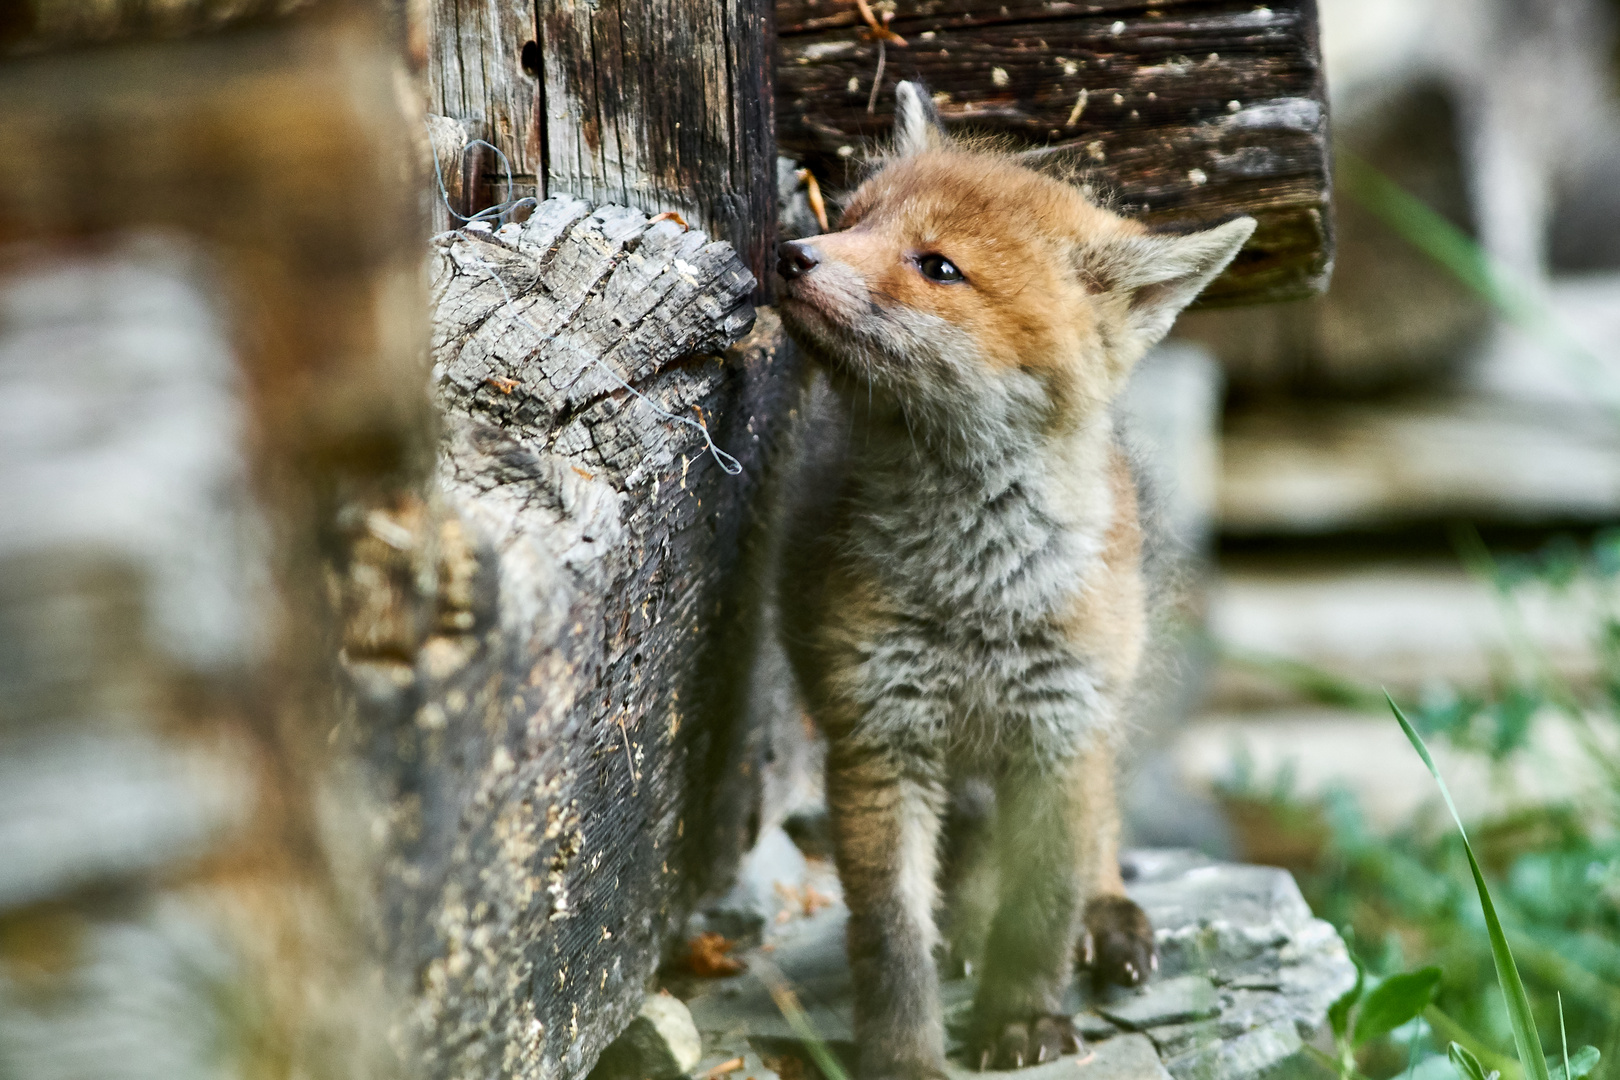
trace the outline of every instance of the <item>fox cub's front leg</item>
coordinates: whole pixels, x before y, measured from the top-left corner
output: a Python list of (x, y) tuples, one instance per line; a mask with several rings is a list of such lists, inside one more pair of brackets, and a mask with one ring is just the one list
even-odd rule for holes
[(1080, 864), (1087, 900), (1080, 943), (1080, 960), (1092, 973), (1094, 982), (1133, 986), (1145, 981), (1158, 966), (1151, 923), (1143, 910), (1126, 896), (1119, 863), (1119, 815), (1115, 785), (1117, 767), (1114, 746), (1110, 739), (1102, 736), (1075, 761), (1071, 797), (1077, 819), (1084, 824), (1080, 837)]
[(1064, 772), (1031, 765), (1002, 776), (997, 785), (996, 854), (999, 868), (1000, 896), (986, 944), (981, 977), (974, 1004), (970, 1051), (971, 1063), (977, 1067), (1016, 1068), (1044, 1061), (1079, 1047), (1079, 1039), (1063, 1009), (1063, 997), (1074, 971), (1074, 945), (1079, 930), (1083, 899), (1077, 832), (1084, 824), (1076, 821)]
[(1064, 1010), (1062, 1000), (1073, 975), (1076, 942), (1096, 981), (1134, 985), (1145, 980), (1155, 963), (1152, 929), (1144, 912), (1124, 894), (1117, 861), (1118, 812), (1114, 801), (1112, 749), (1102, 737), (1096, 745), (1058, 768), (1030, 764), (1007, 773), (998, 785), (997, 849), (1002, 894), (986, 945), (983, 974), (975, 1001), (972, 1046), (973, 1063), (981, 1067), (1015, 1068), (1044, 1061), (1080, 1047), (1080, 1039)]
[(937, 850), (943, 792), (934, 771), (919, 767), (913, 754), (888, 753), (835, 738), (829, 747), (827, 787), (837, 866), (849, 910), (847, 944), (855, 992), (855, 1028), (862, 1080), (932, 1080), (945, 1076), (944, 1035), (933, 950), (938, 938), (934, 914), (937, 897)]

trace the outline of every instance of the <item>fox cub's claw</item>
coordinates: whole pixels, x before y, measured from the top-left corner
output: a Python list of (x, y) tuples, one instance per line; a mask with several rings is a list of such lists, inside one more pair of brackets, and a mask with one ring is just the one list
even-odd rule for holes
[(1042, 1015), (1029, 1020), (1008, 1022), (980, 1032), (969, 1049), (970, 1064), (979, 1070), (1020, 1068), (1053, 1060), (1065, 1053), (1078, 1052), (1083, 1046), (1082, 1040), (1069, 1018), (1064, 1016)]
[(1080, 945), (1080, 962), (1091, 970), (1095, 982), (1134, 986), (1145, 983), (1158, 966), (1151, 923), (1140, 907), (1125, 896), (1101, 896), (1091, 900), (1085, 911), (1085, 930)]

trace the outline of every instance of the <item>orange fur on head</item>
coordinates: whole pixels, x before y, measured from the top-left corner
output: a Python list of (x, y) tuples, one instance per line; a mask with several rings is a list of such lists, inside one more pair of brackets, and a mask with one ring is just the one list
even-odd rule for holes
[[(1021, 165), (1015, 156), (948, 139), (917, 88), (903, 84), (896, 151), (853, 196), (836, 232), (785, 245), (781, 309), (790, 329), (854, 377), (904, 400), (930, 396), (947, 384), (970, 412), (997, 376), (1019, 373), (1039, 384), (1056, 413), (1093, 413), (1113, 399), (1134, 362), (1167, 331), (1176, 313), (1230, 260), (1253, 229), (1252, 219), (1240, 219), (1206, 232), (1183, 237), (1150, 234), (1143, 226), (1090, 203), (1076, 185)], [(944, 258), (960, 272), (960, 279), (937, 281), (923, 271), (928, 258)]]

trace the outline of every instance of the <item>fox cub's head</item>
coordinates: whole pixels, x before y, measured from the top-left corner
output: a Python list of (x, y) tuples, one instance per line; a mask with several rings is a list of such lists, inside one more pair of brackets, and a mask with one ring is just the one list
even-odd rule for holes
[(982, 424), (1050, 427), (1094, 414), (1115, 396), (1132, 364), (1167, 332), (1177, 314), (1228, 264), (1256, 226), (1247, 216), (1193, 235), (1160, 235), (1089, 203), (1076, 186), (1021, 166), (1011, 156), (980, 151), (949, 140), (929, 99), (915, 83), (900, 83), (893, 155), (855, 194), (842, 215), (841, 231), (779, 245), (780, 309), (786, 324), (846, 392), (926, 424), (931, 417), (959, 430), (966, 419)]

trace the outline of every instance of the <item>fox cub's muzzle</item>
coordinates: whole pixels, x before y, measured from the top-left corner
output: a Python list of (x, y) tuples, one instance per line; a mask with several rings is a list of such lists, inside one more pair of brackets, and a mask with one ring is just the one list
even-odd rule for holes
[(779, 244), (777, 251), (778, 255), (777, 271), (785, 280), (792, 280), (802, 276), (819, 264), (819, 260), (813, 247), (801, 242), (789, 241)]

